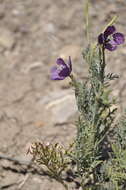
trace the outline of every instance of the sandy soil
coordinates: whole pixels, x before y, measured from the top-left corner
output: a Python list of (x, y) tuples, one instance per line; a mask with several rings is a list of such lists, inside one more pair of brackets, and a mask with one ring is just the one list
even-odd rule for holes
[[(87, 76), (87, 66), (82, 59), (81, 53), (83, 48), (87, 46), (87, 42), (84, 35), (84, 30), (85, 26), (84, 21), (84, 0), (0, 0), (0, 159), (0, 175), (0, 189), (4, 189), (15, 190), (19, 189), (24, 190), (60, 190), (64, 189), (59, 183), (52, 181), (46, 176), (42, 176), (32, 171), (24, 165), (19, 165), (5, 159), (9, 157), (30, 162), (31, 157), (25, 154), (31, 142), (38, 140), (46, 142), (59, 142), (66, 146), (72, 140), (76, 134), (75, 122), (77, 115), (77, 111), (74, 97), (73, 90), (69, 88), (69, 80), (66, 80), (58, 82), (50, 81), (50, 68), (55, 64), (55, 60), (60, 56), (67, 59), (70, 54), (72, 56), (74, 71), (80, 80)], [(125, 34), (126, 18), (126, 0), (92, 0), (92, 6), (90, 10), (91, 20), (91, 35), (93, 40), (96, 40), (99, 33), (114, 14), (120, 15), (117, 21), (117, 29)], [(126, 46), (125, 44), (112, 53), (107, 52), (108, 66), (108, 72), (115, 72), (120, 75), (120, 79), (113, 83), (113, 94), (117, 96), (119, 104), (120, 110), (125, 109), (126, 85), (126, 68), (125, 64), (126, 60)], [(71, 184), (71, 190), (76, 188)]]

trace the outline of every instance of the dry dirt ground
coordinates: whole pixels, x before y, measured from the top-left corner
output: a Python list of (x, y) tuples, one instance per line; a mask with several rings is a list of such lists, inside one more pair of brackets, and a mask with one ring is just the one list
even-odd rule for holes
[[(50, 180), (48, 177), (40, 175), (24, 165), (20, 165), (6, 159), (8, 157), (19, 160), (30, 161), (31, 157), (25, 154), (31, 142), (38, 140), (46, 142), (59, 142), (65, 145), (72, 141), (76, 133), (75, 122), (77, 113), (73, 91), (69, 87), (69, 80), (66, 80), (58, 82), (50, 81), (50, 67), (55, 64), (56, 58), (60, 56), (66, 58), (71, 55), (73, 62), (74, 71), (80, 80), (87, 76), (87, 67), (82, 58), (81, 53), (83, 48), (87, 46), (87, 42), (84, 36), (84, 6), (85, 0), (0, 0), (0, 159), (0, 190), (4, 189), (15, 190), (60, 190), (64, 189), (59, 183)], [(92, 39), (96, 40), (99, 33), (114, 14), (120, 15), (117, 21), (117, 29), (125, 34), (126, 28), (126, 0), (92, 0), (92, 6), (90, 10), (91, 20), (91, 31)], [(120, 74), (120, 79), (114, 83), (113, 87), (114, 91), (114, 95), (118, 96), (119, 107), (123, 109), (125, 105), (126, 89), (125, 91), (126, 81), (126, 46), (125, 44), (112, 53), (107, 52), (108, 66), (108, 71)], [(71, 184), (71, 189), (75, 189), (74, 184)]]

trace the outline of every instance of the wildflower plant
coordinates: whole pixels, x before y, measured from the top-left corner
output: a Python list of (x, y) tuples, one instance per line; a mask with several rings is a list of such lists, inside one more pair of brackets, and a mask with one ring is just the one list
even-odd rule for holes
[[(115, 120), (117, 108), (115, 106), (115, 99), (112, 95), (112, 91), (110, 85), (111, 80), (114, 80), (118, 78), (118, 74), (106, 73), (106, 69), (107, 65), (105, 56), (108, 51), (113, 51), (117, 49), (117, 46), (123, 44), (125, 40), (124, 34), (117, 32), (114, 23), (114, 18), (106, 27), (102, 33), (98, 35), (96, 44), (90, 43), (82, 55), (88, 65), (89, 71), (89, 76), (87, 81), (78, 81), (72, 72), (72, 62), (70, 56), (67, 63), (62, 58), (58, 58), (56, 62), (57, 66), (54, 66), (51, 70), (51, 80), (63, 80), (67, 77), (70, 77), (72, 87), (75, 91), (75, 95), (78, 108), (79, 116), (76, 122), (77, 132), (73, 145), (66, 149), (57, 144), (44, 145), (46, 144), (39, 142), (34, 143), (29, 152), (33, 155), (34, 160), (40, 165), (46, 166), (48, 175), (55, 179), (64, 185), (65, 188), (68, 189), (67, 180), (68, 178), (75, 182), (82, 190), (122, 190), (126, 189), (126, 118), (125, 113), (116, 123)], [(63, 176), (65, 172), (66, 177)]]
[(52, 67), (51, 72), (51, 79), (54, 80), (63, 80), (67, 77), (70, 76), (72, 69), (71, 57), (69, 55), (69, 59), (67, 65), (62, 58), (58, 58), (56, 62), (57, 66)]
[(111, 25), (113, 26), (108, 26), (104, 32), (105, 33), (101, 33), (98, 37), (98, 43), (103, 45), (104, 47), (105, 48), (109, 50), (110, 51), (112, 51), (116, 50), (117, 46), (124, 43), (125, 39), (123, 34), (118, 32), (116, 32), (116, 30), (115, 26)]

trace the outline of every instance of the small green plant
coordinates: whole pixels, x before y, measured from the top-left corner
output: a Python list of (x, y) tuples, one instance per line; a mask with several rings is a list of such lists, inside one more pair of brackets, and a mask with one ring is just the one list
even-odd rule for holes
[[(35, 142), (31, 147), (29, 152), (33, 155), (34, 160), (37, 164), (46, 166), (46, 170), (47, 174), (64, 185), (65, 188), (68, 189), (66, 178), (63, 177), (65, 172), (73, 182), (74, 180), (82, 190), (126, 190), (126, 114), (115, 124), (116, 111), (115, 100), (111, 93), (110, 81), (118, 78), (118, 75), (111, 73), (106, 73), (106, 67), (107, 65), (105, 57), (107, 50), (112, 52), (117, 49), (118, 45), (123, 44), (125, 40), (124, 35), (121, 33), (117, 32), (112, 20), (101, 34), (98, 35), (97, 43), (93, 44), (89, 44), (85, 51), (83, 53), (83, 57), (88, 65), (89, 71), (89, 76), (87, 81), (77, 81), (72, 71), (72, 64), (71, 57), (69, 57), (67, 64), (61, 57), (56, 60), (57, 65), (52, 68), (51, 73), (51, 80), (63, 80), (67, 77), (70, 77), (71, 81), (71, 85), (75, 91), (75, 95), (78, 108), (79, 116), (76, 122), (77, 134), (72, 146), (66, 150), (58, 144), (46, 144), (39, 142)], [(89, 39), (88, 32), (87, 35)]]
[(36, 142), (34, 143), (33, 143), (29, 150), (29, 153), (33, 155), (34, 160), (40, 165), (42, 165), (46, 166), (46, 173), (51, 177), (55, 179), (59, 182), (63, 184), (66, 189), (67, 189), (67, 185), (64, 182), (61, 175), (64, 170), (65, 172), (68, 167), (70, 162), (70, 159), (68, 155), (70, 154), (70, 146), (68, 150), (65, 149), (60, 145), (58, 143), (54, 144), (48, 144), (50, 143), (45, 144), (40, 142)]

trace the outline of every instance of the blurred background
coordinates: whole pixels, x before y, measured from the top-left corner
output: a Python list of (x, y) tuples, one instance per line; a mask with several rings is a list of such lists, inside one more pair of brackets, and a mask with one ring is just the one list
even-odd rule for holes
[[(66, 146), (72, 141), (76, 134), (75, 122), (77, 115), (77, 110), (74, 95), (74, 91), (69, 86), (69, 78), (62, 81), (50, 81), (50, 68), (54, 65), (57, 58), (61, 57), (66, 60), (70, 55), (73, 63), (73, 69), (78, 79), (84, 80), (88, 76), (86, 63), (82, 60), (82, 51), (88, 44), (85, 35), (85, 30), (84, 7), (87, 0), (0, 0), (0, 189), (4, 189), (15, 190), (19, 189), (26, 190), (63, 190), (62, 186), (54, 181), (50, 181), (48, 177), (39, 175), (38, 173), (32, 172), (26, 165), (16, 164), (12, 159), (22, 160), (29, 163), (31, 159), (30, 155), (26, 155), (28, 148), (32, 142), (39, 140), (45, 142), (59, 142)], [(92, 40), (96, 41), (99, 34), (114, 15), (118, 15), (119, 17), (116, 23), (117, 30), (125, 34), (126, 28), (126, 0), (92, 0), (90, 10), (90, 35)], [(112, 83), (113, 95), (117, 96), (117, 100), (120, 114), (126, 105), (125, 101), (126, 93), (126, 44), (117, 48), (119, 49), (114, 52), (106, 52), (108, 64), (107, 72), (114, 72), (120, 75), (120, 78)]]

